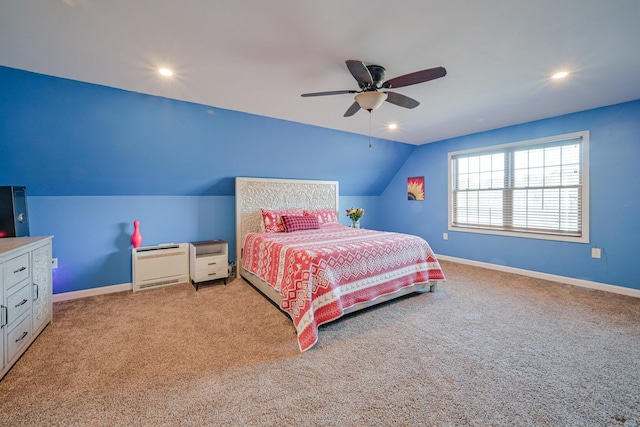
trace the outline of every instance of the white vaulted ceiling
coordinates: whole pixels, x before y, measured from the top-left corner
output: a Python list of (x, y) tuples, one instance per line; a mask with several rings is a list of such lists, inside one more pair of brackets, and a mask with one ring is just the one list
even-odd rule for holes
[[(448, 72), (444, 78), (396, 90), (421, 102), (421, 106), (411, 110), (385, 103), (371, 114), (372, 135), (416, 145), (543, 118), (640, 99), (640, 2), (636, 0), (400, 0), (395, 2), (376, 0), (209, 0), (0, 0), (0, 65), (97, 84), (361, 134), (369, 134), (369, 118), (366, 110), (346, 119), (342, 115), (353, 102), (353, 95), (301, 98), (302, 93), (359, 88), (343, 62), (350, 58), (386, 67), (386, 79), (423, 69), (444, 65)], [(174, 69), (173, 79), (165, 79), (156, 72), (162, 66)], [(550, 74), (567, 69), (571, 74), (564, 80), (550, 80)], [(385, 127), (392, 122), (399, 124), (393, 132)]]

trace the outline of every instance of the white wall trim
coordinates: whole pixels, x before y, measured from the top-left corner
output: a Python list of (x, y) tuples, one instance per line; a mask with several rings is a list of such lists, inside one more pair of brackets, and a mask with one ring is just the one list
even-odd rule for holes
[[(445, 255), (437, 254), (437, 258), (441, 260), (453, 262), (516, 274), (552, 281), (625, 295), (640, 298), (640, 290), (613, 285), (556, 275), (511, 267), (460, 258)], [(53, 302), (57, 302), (74, 299), (119, 292), (132, 291), (133, 287), (131, 282), (120, 284), (63, 293), (53, 295)]]
[(132, 291), (133, 288), (132, 283), (125, 283), (123, 284), (112, 285), (101, 287), (88, 289), (76, 291), (61, 293), (53, 295), (53, 303), (57, 302), (81, 298), (112, 293), (128, 291)]
[(437, 254), (437, 258), (441, 260), (453, 262), (506, 272), (552, 281), (593, 289), (625, 295), (640, 298), (640, 289), (634, 289), (621, 286), (613, 285), (573, 278), (534, 271), (494, 264)]

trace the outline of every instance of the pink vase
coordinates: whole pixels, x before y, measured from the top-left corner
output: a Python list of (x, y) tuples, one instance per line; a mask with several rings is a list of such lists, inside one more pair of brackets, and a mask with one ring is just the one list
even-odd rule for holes
[(134, 224), (134, 232), (131, 239), (131, 242), (134, 248), (137, 248), (141, 246), (142, 242), (142, 236), (139, 229), (139, 221), (135, 220), (133, 224)]

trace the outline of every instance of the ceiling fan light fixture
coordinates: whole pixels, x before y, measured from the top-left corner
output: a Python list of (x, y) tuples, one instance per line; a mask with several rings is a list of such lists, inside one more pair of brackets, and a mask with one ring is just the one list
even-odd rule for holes
[(363, 92), (358, 94), (354, 96), (355, 101), (359, 104), (361, 108), (370, 111), (377, 109), (387, 98), (387, 93), (381, 92), (372, 91), (368, 92)]

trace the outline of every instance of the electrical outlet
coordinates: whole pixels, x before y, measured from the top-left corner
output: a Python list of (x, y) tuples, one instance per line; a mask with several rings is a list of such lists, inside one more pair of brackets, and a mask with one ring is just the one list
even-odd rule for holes
[(601, 258), (601, 249), (599, 248), (592, 248), (592, 258), (597, 258), (597, 259)]
[(446, 233), (443, 233), (443, 240), (448, 240), (448, 233), (444, 232)]
[(58, 267), (58, 258), (52, 258), (52, 269), (57, 269)]

